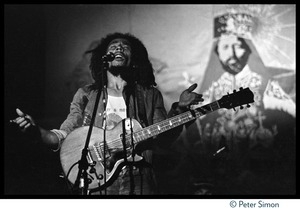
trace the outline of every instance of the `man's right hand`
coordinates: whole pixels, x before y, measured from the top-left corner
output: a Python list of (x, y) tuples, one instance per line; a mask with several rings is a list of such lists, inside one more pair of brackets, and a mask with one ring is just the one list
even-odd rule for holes
[(13, 120), (10, 120), (10, 122), (18, 124), (18, 125), (22, 132), (25, 132), (27, 128), (29, 128), (31, 125), (36, 126), (35, 122), (31, 116), (27, 114), (26, 114), (19, 109), (17, 107), (16, 112), (18, 115), (18, 117)]

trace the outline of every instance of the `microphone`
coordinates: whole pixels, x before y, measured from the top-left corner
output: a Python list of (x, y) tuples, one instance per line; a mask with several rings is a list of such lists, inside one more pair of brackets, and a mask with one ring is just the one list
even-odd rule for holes
[(115, 57), (115, 55), (111, 52), (107, 53), (106, 55), (102, 56), (102, 60), (105, 61), (113, 61)]

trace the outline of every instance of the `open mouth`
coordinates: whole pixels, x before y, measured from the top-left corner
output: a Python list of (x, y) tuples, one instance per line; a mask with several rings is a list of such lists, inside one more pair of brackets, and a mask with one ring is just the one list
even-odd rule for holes
[(125, 60), (125, 56), (122, 54), (115, 54), (115, 60), (120, 60), (121, 61)]

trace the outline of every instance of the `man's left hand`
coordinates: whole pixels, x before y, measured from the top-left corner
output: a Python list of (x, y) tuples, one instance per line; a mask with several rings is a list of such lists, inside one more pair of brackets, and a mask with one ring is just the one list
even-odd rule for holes
[(192, 91), (195, 90), (197, 86), (196, 82), (195, 84), (191, 85), (188, 89), (185, 90), (181, 93), (178, 105), (181, 108), (188, 108), (189, 106), (199, 104), (197, 103), (202, 102), (205, 100), (202, 97), (203, 95)]

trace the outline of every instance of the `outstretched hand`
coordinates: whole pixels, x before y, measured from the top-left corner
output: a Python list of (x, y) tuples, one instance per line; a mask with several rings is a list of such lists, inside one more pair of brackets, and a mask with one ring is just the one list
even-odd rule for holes
[(27, 114), (26, 114), (19, 109), (17, 107), (16, 112), (18, 115), (18, 117), (16, 119), (12, 120), (10, 120), (11, 123), (15, 123), (18, 124), (19, 128), (23, 131), (21, 132), (25, 132), (27, 128), (31, 126), (31, 125), (36, 126), (35, 122), (31, 116)]
[(203, 95), (192, 91), (196, 89), (197, 85), (195, 82), (194, 84), (189, 87), (189, 88), (185, 90), (181, 93), (178, 105), (181, 108), (186, 108), (192, 105), (195, 105), (199, 103), (199, 102), (203, 102), (205, 100), (202, 97)]

